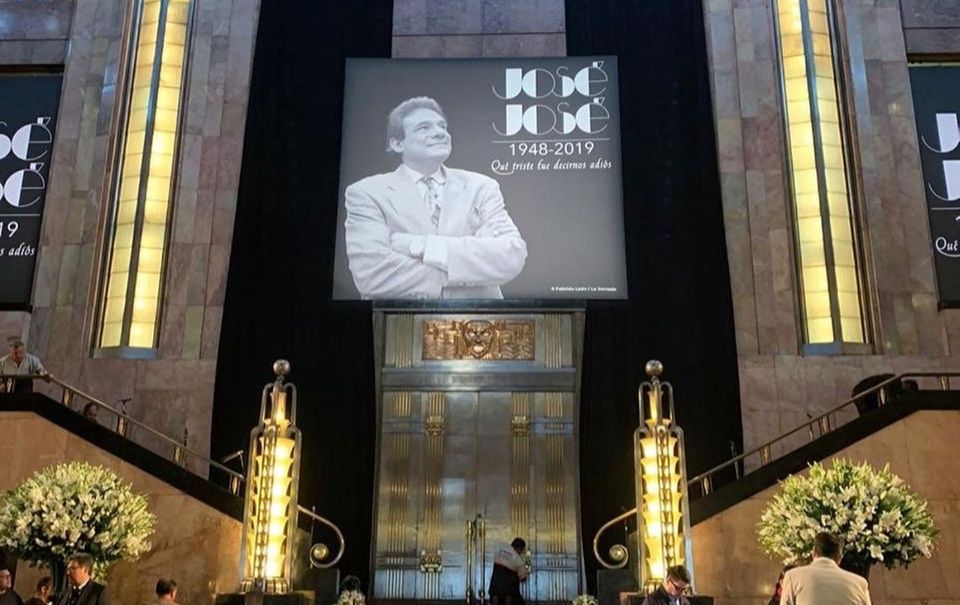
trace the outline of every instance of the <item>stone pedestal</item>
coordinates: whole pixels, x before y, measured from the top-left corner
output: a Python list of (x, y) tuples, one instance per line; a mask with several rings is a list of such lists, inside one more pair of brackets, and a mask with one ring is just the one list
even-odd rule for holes
[(313, 601), (313, 596), (308, 592), (303, 591), (280, 594), (267, 594), (259, 592), (237, 593), (227, 593), (217, 594), (215, 598), (215, 605), (311, 605)]
[(599, 605), (620, 605), (620, 594), (635, 592), (637, 587), (635, 576), (635, 572), (629, 568), (624, 569), (602, 569), (597, 571), (597, 597)]
[[(645, 595), (638, 593), (621, 594), (621, 601), (622, 605), (642, 605)], [(692, 596), (687, 596), (690, 605), (714, 605), (714, 599), (712, 596), (698, 595), (694, 595)]]

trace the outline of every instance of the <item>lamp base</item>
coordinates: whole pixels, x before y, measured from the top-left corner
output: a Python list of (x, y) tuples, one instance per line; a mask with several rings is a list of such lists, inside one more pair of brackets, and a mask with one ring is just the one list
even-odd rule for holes
[[(646, 595), (638, 593), (621, 593), (621, 601), (622, 605), (641, 605)], [(699, 595), (685, 596), (691, 605), (714, 605), (714, 598), (711, 596)]]
[(620, 595), (624, 593), (631, 593), (635, 592), (637, 588), (637, 584), (634, 570), (628, 568), (623, 569), (601, 569), (597, 571), (597, 597), (599, 605), (620, 605)]
[(309, 592), (267, 593), (251, 591), (244, 593), (223, 593), (215, 595), (215, 605), (312, 605), (313, 601), (313, 597)]

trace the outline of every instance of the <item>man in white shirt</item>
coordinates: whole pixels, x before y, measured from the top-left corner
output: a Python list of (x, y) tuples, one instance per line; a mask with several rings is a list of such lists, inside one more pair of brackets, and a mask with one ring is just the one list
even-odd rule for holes
[(843, 550), (843, 540), (828, 532), (822, 532), (816, 535), (812, 562), (808, 565), (791, 569), (784, 575), (782, 583), (781, 605), (871, 605), (867, 579), (839, 568)]
[(529, 572), (522, 557), (526, 547), (526, 541), (517, 536), (511, 543), (509, 547), (500, 548), (495, 555), (491, 577), (488, 589), (491, 605), (525, 605), (520, 589), (520, 584), (528, 580)]
[(350, 185), (346, 190), (345, 239), (350, 271), (361, 296), (366, 299), (403, 298), (503, 298), (500, 286), (516, 277), (523, 268), (527, 254), (526, 244), (506, 210), (498, 182), (479, 173), (445, 167), (444, 163), (452, 151), (452, 141), (443, 111), (436, 101), (427, 97), (414, 97), (403, 102), (391, 111), (388, 121), (388, 150), (401, 156), (402, 164), (393, 172), (371, 176)]
[[(47, 373), (39, 358), (26, 352), (24, 342), (17, 340), (10, 344), (10, 353), (0, 358), (0, 375), (13, 376), (41, 376)], [(8, 388), (15, 383), (13, 390), (20, 392), (27, 391), (32, 391), (32, 380), (26, 379), (18, 379), (14, 381), (3, 381), (0, 385), (0, 391), (4, 390), (4, 387)]]

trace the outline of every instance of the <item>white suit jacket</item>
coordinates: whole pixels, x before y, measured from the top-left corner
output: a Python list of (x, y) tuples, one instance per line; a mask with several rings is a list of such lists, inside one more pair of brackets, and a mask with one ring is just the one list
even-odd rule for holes
[[(345, 192), (346, 213), (345, 240), (350, 270), (361, 296), (368, 299), (389, 298), (503, 298), (499, 286), (513, 279), (523, 268), (527, 252), (525, 243), (506, 210), (498, 182), (484, 175), (464, 170), (445, 168), (447, 178), (443, 190), (443, 203), (438, 226), (434, 226), (429, 209), (416, 185), (398, 168), (395, 172), (370, 176), (350, 185)], [(426, 236), (423, 260), (398, 252), (391, 248), (391, 237), (395, 232)]]
[(871, 605), (867, 580), (853, 573), (843, 570), (830, 558), (817, 557), (808, 565), (792, 569), (785, 574), (782, 582), (781, 605)]

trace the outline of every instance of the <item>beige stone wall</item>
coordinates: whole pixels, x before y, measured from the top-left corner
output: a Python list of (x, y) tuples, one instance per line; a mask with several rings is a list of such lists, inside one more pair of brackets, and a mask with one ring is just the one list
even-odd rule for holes
[[(867, 462), (878, 467), (887, 465), (929, 503), (929, 508), (941, 533), (933, 558), (917, 561), (908, 569), (887, 570), (881, 566), (873, 566), (870, 576), (870, 592), (874, 605), (960, 605), (960, 493), (960, 477), (955, 470), (956, 462), (960, 457), (960, 415), (953, 411), (922, 411), (914, 414), (841, 451), (834, 457)], [(763, 509), (778, 488), (772, 487), (693, 527), (694, 562), (698, 592), (716, 597), (716, 605), (767, 605), (781, 567), (779, 562), (770, 559), (759, 549), (755, 528)]]
[[(152, 602), (155, 584), (159, 577), (175, 578), (179, 586), (180, 602), (195, 605), (212, 604), (214, 593), (234, 591), (239, 584), (239, 558), (242, 523), (202, 503), (132, 465), (106, 453), (62, 428), (32, 413), (22, 412), (1, 412), (0, 420), (5, 437), (0, 443), (0, 491), (10, 490), (38, 470), (62, 461), (81, 460), (109, 468), (149, 497), (149, 508), (157, 517), (156, 530), (151, 539), (152, 549), (137, 562), (121, 562), (109, 569), (106, 579), (111, 602), (129, 605)], [(24, 597), (31, 595), (36, 582), (44, 571), (21, 562), (18, 568), (15, 589)]]
[(442, 0), (430, 2), (419, 0), (394, 0), (393, 56), (399, 58), (525, 57), (566, 56), (565, 13), (563, 0), (531, 0), (527, 1), (507, 0)]
[(770, 0), (706, 0), (704, 4), (710, 60), (727, 243), (733, 295), (745, 444), (749, 450), (848, 398), (858, 380), (877, 373), (960, 368), (953, 351), (960, 345), (960, 311), (937, 311), (931, 247), (899, 4), (890, 0), (840, 0), (855, 129), (855, 146), (860, 168), (862, 228), (867, 260), (865, 274), (870, 283), (869, 300), (875, 327), (875, 354), (820, 357), (801, 354), (794, 257), (788, 213), (788, 185), (784, 173), (786, 159)]
[(110, 403), (132, 396), (131, 415), (179, 439), (188, 428), (190, 448), (208, 452), (215, 367), (236, 201), (252, 57), (259, 0), (197, 0), (178, 184), (175, 199), (157, 360), (94, 359), (92, 354), (94, 310), (103, 244), (110, 155), (116, 134), (117, 88), (125, 14), (131, 3), (123, 0), (38, 0), (0, 2), (0, 64), (65, 63), (64, 81), (33, 296), (33, 314), (0, 312), (0, 338), (25, 337), (29, 349), (40, 356), (52, 373)]

